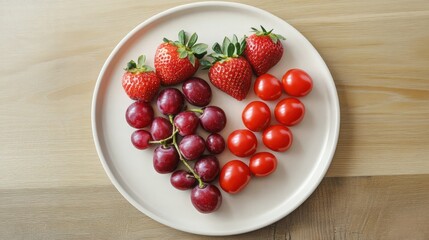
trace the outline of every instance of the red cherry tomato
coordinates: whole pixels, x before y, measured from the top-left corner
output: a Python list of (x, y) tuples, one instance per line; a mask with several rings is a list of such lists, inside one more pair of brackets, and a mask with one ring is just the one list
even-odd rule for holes
[(268, 101), (276, 100), (277, 99), (281, 96), (282, 92), (282, 87), (280, 82), (277, 78), (270, 74), (267, 73), (260, 76), (255, 80), (254, 87), (254, 91), (257, 96), (263, 100)]
[(251, 176), (249, 167), (246, 164), (239, 160), (233, 160), (226, 163), (222, 168), (219, 177), (219, 183), (221, 188), (226, 192), (233, 194), (237, 193), (243, 189), (247, 185), (250, 180)]
[(282, 82), (283, 88), (287, 94), (296, 97), (301, 97), (306, 95), (312, 90), (313, 84), (312, 78), (304, 71), (300, 69), (290, 69), (290, 70), (286, 72), (282, 78)]
[(305, 110), (304, 104), (299, 100), (295, 98), (286, 98), (277, 103), (274, 112), (275, 118), (276, 118), (278, 122), (287, 126), (292, 126), (297, 124), (302, 120), (304, 116)]
[(293, 140), (293, 136), (291, 131), (290, 131), (288, 127), (281, 125), (274, 125), (269, 127), (263, 132), (263, 134), (262, 139), (265, 146), (274, 151), (283, 152), (289, 149), (291, 145)]
[(242, 120), (245, 126), (250, 130), (255, 132), (264, 130), (269, 125), (271, 118), (271, 114), (270, 109), (266, 103), (259, 101), (254, 101), (250, 103), (249, 103), (244, 109), (242, 113)]
[(249, 166), (250, 170), (255, 176), (260, 177), (267, 176), (275, 171), (277, 167), (277, 158), (272, 154), (268, 152), (260, 152), (253, 155), (250, 159)]
[(251, 155), (255, 153), (257, 146), (257, 141), (256, 137), (254, 133), (246, 129), (239, 129), (241, 130), (236, 130), (234, 131), (228, 136), (227, 143), (229, 150), (235, 155), (239, 157), (246, 157)]

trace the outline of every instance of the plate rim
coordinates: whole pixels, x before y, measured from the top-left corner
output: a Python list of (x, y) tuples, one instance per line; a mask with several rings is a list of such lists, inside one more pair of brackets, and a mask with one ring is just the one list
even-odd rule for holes
[[(331, 73), (328, 67), (318, 51), (305, 36), (294, 27), (281, 18), (263, 9), (242, 3), (219, 1), (202, 1), (204, 2), (189, 3), (169, 8), (150, 17), (140, 23), (124, 36), (118, 44), (113, 49), (104, 63), (97, 78), (93, 93), (91, 107), (91, 123), (93, 139), (98, 157), (110, 181), (126, 200), (138, 210), (154, 220), (169, 227), (182, 231), (195, 234), (211, 236), (223, 236), (240, 234), (260, 229), (280, 220), (288, 215), (300, 206), (308, 199), (320, 184), (328, 170), (335, 154), (338, 142), (341, 122), (340, 121), (340, 109), (338, 93), (336, 86)], [(313, 180), (307, 191), (297, 190), (299, 194), (303, 194), (296, 203), (290, 210), (276, 216), (267, 221), (238, 229), (214, 232), (201, 231), (177, 226), (173, 223), (153, 213), (135, 201), (118, 181), (112, 172), (107, 162), (100, 143), (97, 122), (97, 107), (101, 82), (112, 60), (125, 43), (139, 31), (152, 22), (176, 12), (192, 8), (211, 6), (220, 7), (233, 7), (245, 10), (255, 11), (281, 21), (288, 25), (308, 42), (309, 47), (314, 51), (328, 74), (329, 89), (332, 93), (328, 95), (330, 100), (334, 100), (332, 105), (335, 115), (333, 118), (333, 136), (331, 143), (327, 141), (328, 149), (323, 150), (329, 152), (328, 159), (322, 170), (316, 171), (317, 176), (315, 176), (314, 170), (310, 177), (307, 181)], [(309, 183), (303, 184), (306, 187)]]

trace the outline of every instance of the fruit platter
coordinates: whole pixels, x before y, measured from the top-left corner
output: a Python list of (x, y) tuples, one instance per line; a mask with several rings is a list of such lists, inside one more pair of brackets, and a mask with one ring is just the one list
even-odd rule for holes
[(261, 9), (237, 3), (217, 2), (201, 2), (171, 8), (144, 21), (125, 36), (112, 52), (102, 68), (95, 87), (92, 105), (92, 125), (94, 141), (101, 163), (114, 186), (136, 208), (156, 221), (179, 230), (204, 235), (228, 235), (248, 232), (268, 225), (286, 216), (304, 202), (316, 188), (326, 173), (334, 154), (339, 134), (339, 102), (334, 82), (321, 56), (305, 37), (283, 20)]

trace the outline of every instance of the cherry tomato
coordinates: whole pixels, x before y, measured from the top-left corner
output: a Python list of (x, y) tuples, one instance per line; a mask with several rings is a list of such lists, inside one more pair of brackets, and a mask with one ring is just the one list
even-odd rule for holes
[(290, 70), (286, 72), (282, 78), (282, 82), (283, 88), (287, 94), (296, 97), (301, 97), (306, 95), (312, 90), (313, 84), (312, 78), (304, 71), (300, 69), (290, 69)]
[(290, 148), (291, 145), (293, 140), (293, 136), (291, 131), (290, 131), (288, 127), (281, 125), (274, 125), (269, 127), (263, 132), (263, 134), (262, 139), (265, 146), (274, 151), (283, 152)]
[(272, 154), (268, 152), (260, 152), (253, 155), (250, 159), (249, 166), (250, 170), (255, 176), (260, 177), (267, 176), (275, 171), (277, 167), (277, 158)]
[(286, 98), (277, 103), (274, 112), (275, 118), (276, 118), (278, 122), (287, 126), (292, 126), (297, 124), (302, 120), (304, 116), (305, 110), (304, 104), (299, 100), (295, 98)]
[(263, 102), (259, 101), (254, 101), (250, 103), (244, 108), (244, 109), (242, 113), (242, 120), (245, 126), (250, 130), (255, 132), (264, 130), (270, 124), (271, 116), (270, 107), (269, 109), (268, 105)]
[(234, 131), (228, 136), (227, 143), (229, 150), (235, 155), (239, 157), (246, 157), (251, 155), (255, 153), (257, 146), (257, 141), (256, 137), (254, 133), (246, 129), (239, 129), (241, 130), (236, 130)]
[(276, 100), (277, 99), (281, 96), (282, 92), (282, 88), (281, 83), (277, 78), (270, 74), (267, 73), (260, 76), (255, 80), (254, 87), (254, 91), (257, 96), (263, 100), (268, 101)]
[(221, 188), (226, 192), (233, 194), (237, 193), (243, 189), (248, 183), (250, 181), (251, 175), (249, 167), (246, 164), (239, 160), (233, 160), (226, 163), (222, 168), (219, 177), (219, 183)]

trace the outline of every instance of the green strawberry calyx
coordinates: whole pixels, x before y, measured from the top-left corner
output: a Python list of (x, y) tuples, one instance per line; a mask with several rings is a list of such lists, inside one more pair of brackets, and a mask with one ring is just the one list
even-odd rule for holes
[(274, 43), (277, 44), (278, 40), (286, 40), (286, 38), (279, 34), (277, 34), (273, 33), (273, 29), (272, 29), (269, 31), (267, 31), (261, 24), (261, 30), (259, 30), (253, 27), (251, 28), (254, 33), (258, 36), (269, 36)]
[(211, 67), (214, 63), (219, 62), (221, 63), (229, 60), (232, 58), (237, 58), (242, 55), (245, 49), (246, 45), (245, 37), (244, 37), (239, 41), (236, 35), (233, 35), (232, 39), (225, 37), (223, 41), (222, 46), (218, 43), (216, 42), (212, 47), (214, 53), (209, 54), (208, 57), (212, 58), (214, 60), (210, 61), (206, 60), (205, 59), (201, 60), (202, 69), (207, 69)]
[(194, 32), (188, 39), (188, 37), (184, 30), (181, 30), (178, 34), (178, 41), (172, 41), (166, 38), (163, 38), (163, 42), (175, 45), (178, 49), (177, 49), (180, 58), (188, 58), (188, 59), (194, 67), (195, 66), (196, 58), (199, 59), (203, 58), (207, 53), (207, 51), (208, 45), (204, 43), (196, 43), (198, 39), (198, 35)]
[(126, 71), (132, 73), (140, 73), (153, 71), (153, 68), (147, 65), (145, 65), (146, 60), (146, 56), (144, 55), (140, 55), (137, 61), (137, 63), (133, 60), (132, 60), (126, 64), (128, 65), (123, 69)]

